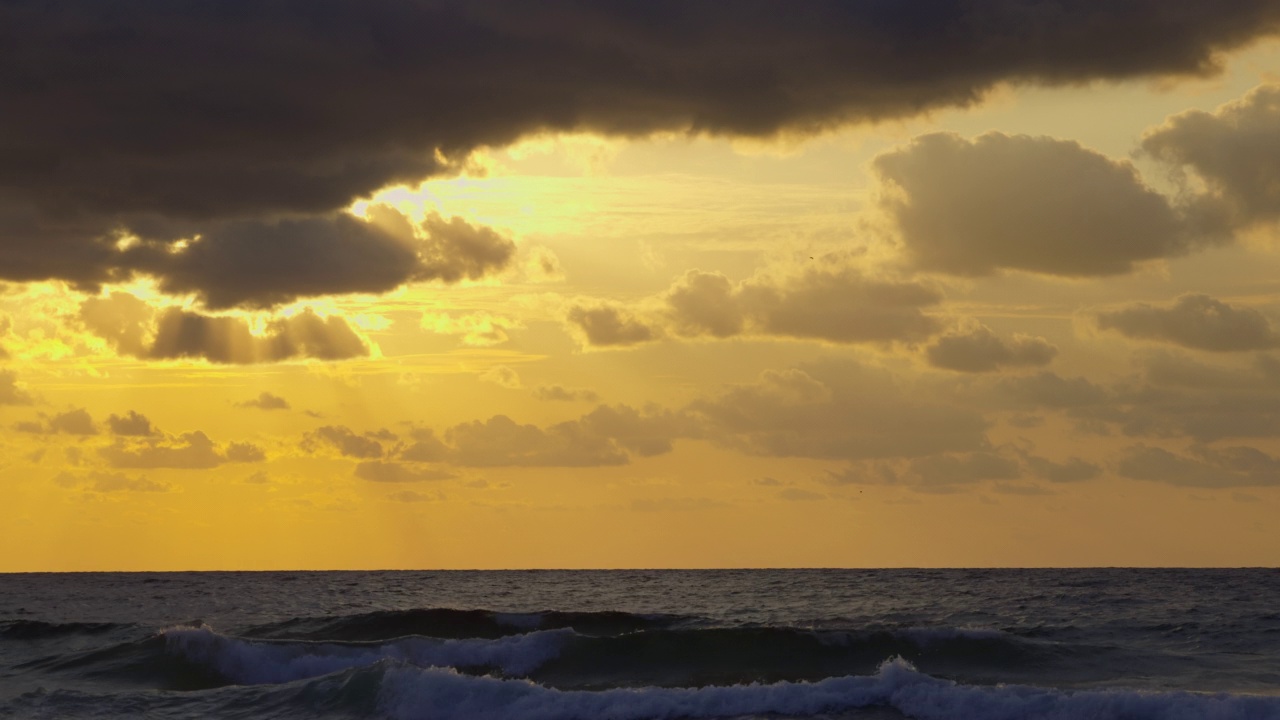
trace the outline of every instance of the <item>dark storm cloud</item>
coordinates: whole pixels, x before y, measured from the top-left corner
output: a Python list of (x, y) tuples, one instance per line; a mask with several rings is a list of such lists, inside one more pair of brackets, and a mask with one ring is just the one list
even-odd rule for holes
[[(265, 305), (308, 294), (383, 290), (419, 276), (449, 281), (495, 263), (466, 261), (460, 276), (450, 247), (441, 267), (426, 259), (397, 266), (391, 259), (408, 257), (384, 236), (333, 213), (382, 186), (439, 173), (479, 145), (500, 145), (539, 131), (590, 130), (627, 136), (662, 131), (755, 135), (914, 115), (932, 108), (972, 104), (998, 82), (1053, 84), (1167, 74), (1206, 74), (1217, 70), (1215, 54), (1277, 31), (1280, 7), (1268, 0), (1119, 0), (1103, 3), (1063, 0), (809, 2), (800, 13), (789, 3), (750, 1), (724, 4), (676, 0), (525, 3), (477, 0), (394, 2), (95, 0), (5, 3), (0, 10), (0, 273), (12, 281), (62, 277), (83, 287), (138, 271), (156, 274), (170, 289), (197, 292), (213, 305)], [(161, 244), (202, 235), (187, 253), (166, 254), (153, 244), (121, 249), (113, 242), (122, 228)], [(368, 248), (369, 256), (351, 264), (352, 247)]]
[(291, 316), (279, 317), (267, 323), (265, 335), (254, 335), (246, 318), (234, 316), (211, 316), (177, 307), (158, 311), (134, 296), (117, 292), (105, 297), (93, 297), (81, 302), (79, 321), (90, 331), (111, 343), (119, 353), (147, 359), (203, 359), (213, 363), (232, 364), (268, 363), (296, 359), (340, 360), (368, 356), (369, 348), (343, 318), (335, 316), (324, 318), (309, 309)]
[(1048, 365), (1058, 353), (1059, 349), (1042, 338), (1017, 335), (1007, 341), (1000, 338), (987, 327), (978, 327), (966, 333), (949, 333), (939, 338), (926, 349), (926, 357), (932, 366), (963, 372), (990, 372), (1006, 367), (1031, 367)]
[(1130, 338), (1148, 339), (1175, 344), (1190, 348), (1218, 352), (1232, 352), (1268, 349), (1280, 345), (1280, 335), (1275, 331), (1267, 317), (1252, 308), (1237, 308), (1205, 295), (1194, 294), (1181, 296), (1169, 307), (1159, 307), (1141, 303), (1109, 312), (1100, 313), (1096, 319), (1100, 328), (1115, 330)]
[(1012, 136), (991, 132), (970, 141), (946, 132), (920, 136), (906, 146), (878, 156), (871, 165), (882, 186), (880, 206), (896, 226), (909, 259), (917, 268), (964, 276), (986, 276), (1006, 269), (1069, 277), (1106, 276), (1130, 272), (1138, 262), (1183, 254), (1192, 247), (1193, 240), (1183, 219), (1166, 198), (1145, 185), (1131, 163), (1113, 160), (1073, 142), (1044, 137)]

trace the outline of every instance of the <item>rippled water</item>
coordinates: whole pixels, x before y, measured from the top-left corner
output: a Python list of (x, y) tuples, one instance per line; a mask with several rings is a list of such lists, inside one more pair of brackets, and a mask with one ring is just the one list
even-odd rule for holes
[(1280, 718), (1280, 570), (1129, 570), (350, 572), (0, 575), (0, 718), (582, 718), (965, 718)]

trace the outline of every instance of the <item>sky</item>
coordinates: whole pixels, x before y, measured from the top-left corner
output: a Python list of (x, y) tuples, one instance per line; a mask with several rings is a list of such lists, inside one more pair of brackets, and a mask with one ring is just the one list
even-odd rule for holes
[(1081, 566), (1275, 566), (1280, 560), (1280, 19), (1276, 0), (952, 0), (833, 2), (302, 0), (71, 0), (0, 4), (0, 548), (0, 571), (243, 569)]

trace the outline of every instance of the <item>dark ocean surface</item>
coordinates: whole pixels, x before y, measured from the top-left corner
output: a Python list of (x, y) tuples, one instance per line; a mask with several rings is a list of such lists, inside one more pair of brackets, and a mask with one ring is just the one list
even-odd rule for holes
[(397, 572), (77, 574), (0, 575), (0, 718), (307, 718), (647, 720), (653, 718), (838, 718), (1147, 720), (1159, 718), (1280, 719), (1280, 570), (1102, 570), (871, 570)]

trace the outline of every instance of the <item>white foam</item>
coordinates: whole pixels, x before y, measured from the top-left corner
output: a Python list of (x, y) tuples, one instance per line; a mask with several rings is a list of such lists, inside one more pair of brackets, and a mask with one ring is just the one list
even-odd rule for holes
[(447, 670), (392, 667), (386, 671), (379, 699), (380, 710), (395, 720), (665, 720), (677, 718), (721, 718), (769, 714), (804, 716), (876, 706), (893, 708), (916, 720), (1265, 720), (1280, 720), (1280, 698), (1271, 697), (1118, 691), (1087, 691), (1069, 692), (1019, 686), (967, 687), (919, 673), (907, 662), (897, 658), (882, 665), (876, 675), (829, 678), (822, 681), (690, 688), (645, 688), (596, 691), (561, 691), (525, 681), (466, 676)]
[(350, 668), (367, 666), (389, 659), (420, 667), (460, 667), (493, 666), (508, 674), (524, 675), (558, 655), (561, 649), (575, 634), (569, 629), (550, 630), (489, 640), (476, 639), (446, 640), (421, 637), (406, 637), (382, 643), (327, 643), (296, 641), (257, 641), (222, 635), (207, 627), (181, 627), (163, 630), (167, 651), (212, 668), (235, 683), (246, 684), (280, 683), (319, 676)]

